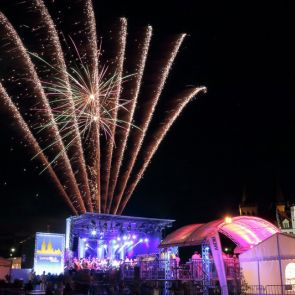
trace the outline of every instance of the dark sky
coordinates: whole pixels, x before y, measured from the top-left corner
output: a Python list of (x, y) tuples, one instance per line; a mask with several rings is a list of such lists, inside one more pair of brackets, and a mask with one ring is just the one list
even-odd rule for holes
[[(295, 187), (294, 183), (295, 165), (294, 72), (294, 21), (290, 1), (281, 1), (273, 5), (268, 3), (264, 5), (249, 1), (237, 2), (184, 0), (180, 1), (150, 1), (94, 1), (98, 25), (111, 18), (126, 16), (129, 22), (129, 29), (148, 24), (154, 26), (154, 35), (159, 38), (168, 34), (187, 32), (188, 36), (175, 63), (167, 85), (168, 89), (176, 83), (183, 85), (207, 85), (208, 93), (191, 102), (179, 118), (161, 145), (127, 207), (124, 214), (131, 215), (177, 219), (178, 226), (189, 222), (202, 222), (223, 216), (228, 213), (236, 214), (244, 186), (250, 199), (257, 200), (265, 210), (275, 201), (276, 184), (279, 183), (289, 201), (295, 201)], [(5, 123), (5, 118), (1, 117), (0, 122), (0, 235), (46, 230), (46, 225), (50, 223), (53, 229), (63, 228), (63, 218), (70, 214), (70, 210), (57, 196), (52, 184), (34, 170), (29, 158), (18, 143), (12, 130)], [(0, 7), (5, 12), (5, 2), (1, 2)]]

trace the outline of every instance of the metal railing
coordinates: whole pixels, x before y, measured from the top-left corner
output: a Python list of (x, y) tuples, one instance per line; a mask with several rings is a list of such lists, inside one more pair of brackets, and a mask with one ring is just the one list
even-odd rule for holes
[[(202, 281), (204, 278), (203, 264), (202, 259), (191, 260), (185, 264), (178, 265), (175, 260), (162, 260), (156, 259), (152, 261), (141, 261), (136, 265), (139, 269), (140, 275), (140, 279), (145, 280), (171, 280), (194, 281)], [(229, 258), (224, 260), (225, 266), (226, 276), (228, 280), (239, 280), (240, 270), (238, 260), (233, 258)], [(128, 263), (124, 263), (121, 267), (122, 278), (131, 279), (134, 275), (134, 269), (135, 265)], [(214, 264), (212, 259), (210, 259), (209, 268), (210, 275), (211, 281), (217, 281), (218, 279), (217, 272)]]
[(245, 286), (244, 289), (244, 294), (251, 295), (295, 295), (295, 285), (264, 285), (266, 286), (258, 285), (252, 285), (248, 286)]

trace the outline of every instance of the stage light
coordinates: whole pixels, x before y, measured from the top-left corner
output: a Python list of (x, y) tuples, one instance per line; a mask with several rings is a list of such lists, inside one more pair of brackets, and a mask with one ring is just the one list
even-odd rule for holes
[(15, 252), (15, 248), (11, 248), (11, 252)]
[(139, 241), (141, 244), (143, 241), (142, 237)]
[(91, 235), (95, 236), (97, 233), (97, 231), (95, 229), (91, 231)]
[(90, 244), (86, 243), (86, 247), (89, 247), (89, 245)]
[(117, 237), (117, 241), (121, 241), (121, 238), (119, 237)]
[(85, 242), (88, 240), (85, 238), (81, 239)]
[(136, 239), (136, 235), (132, 235), (132, 239)]
[(149, 240), (150, 239), (146, 238), (145, 237), (144, 242), (148, 243), (146, 242), (149, 242)]
[(116, 260), (112, 261), (112, 266), (115, 267), (119, 267), (120, 266), (120, 262)]
[(113, 243), (111, 244), (116, 244), (118, 242), (115, 240), (110, 241)]
[(224, 220), (226, 224), (228, 224), (232, 223), (232, 217), (228, 216), (226, 216)]
[(123, 236), (123, 239), (124, 241), (127, 240), (127, 236)]

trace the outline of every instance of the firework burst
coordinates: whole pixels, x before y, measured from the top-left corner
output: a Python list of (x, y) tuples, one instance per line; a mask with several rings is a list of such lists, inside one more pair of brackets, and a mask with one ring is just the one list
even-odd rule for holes
[[(0, 65), (7, 70), (1, 73), (0, 98), (2, 104), (1, 109), (5, 116), (13, 118), (21, 136), (32, 148), (30, 152), (40, 161), (42, 167), (41, 172), (48, 173), (59, 192), (74, 214), (80, 214), (86, 211), (104, 213), (121, 214), (161, 142), (173, 123), (190, 100), (206, 88), (202, 87), (187, 88), (172, 98), (158, 117), (159, 122), (152, 125), (153, 117), (170, 70), (185, 36), (184, 34), (176, 36), (151, 49), (152, 27), (147, 27), (127, 34), (127, 20), (122, 18), (104, 33), (98, 43), (95, 17), (91, 0), (81, 1), (73, 1), (69, 6), (62, 4), (70, 13), (49, 11), (42, 0), (34, 0), (18, 3), (24, 6), (24, 17), (28, 14), (28, 25), (18, 26), (27, 30), (24, 36), (33, 40), (31, 48), (27, 50), (21, 34), (0, 11)], [(66, 24), (61, 15), (72, 25)], [(65, 30), (69, 37), (65, 38)]]

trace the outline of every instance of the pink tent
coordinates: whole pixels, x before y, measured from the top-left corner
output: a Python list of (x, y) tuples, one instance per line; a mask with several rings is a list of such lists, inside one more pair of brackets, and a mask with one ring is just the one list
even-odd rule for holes
[(210, 243), (210, 247), (219, 278), (220, 285), (222, 288), (222, 294), (227, 295), (228, 294), (224, 263), (222, 257), (222, 250), (219, 235), (220, 232), (232, 240), (242, 252), (247, 250), (267, 239), (280, 231), (277, 227), (264, 219), (252, 216), (240, 216), (232, 218), (220, 219), (204, 224), (193, 224), (182, 227), (168, 235), (162, 242), (160, 245), (161, 248), (165, 248), (173, 246), (179, 246), (177, 247), (200, 245), (205, 239)]

